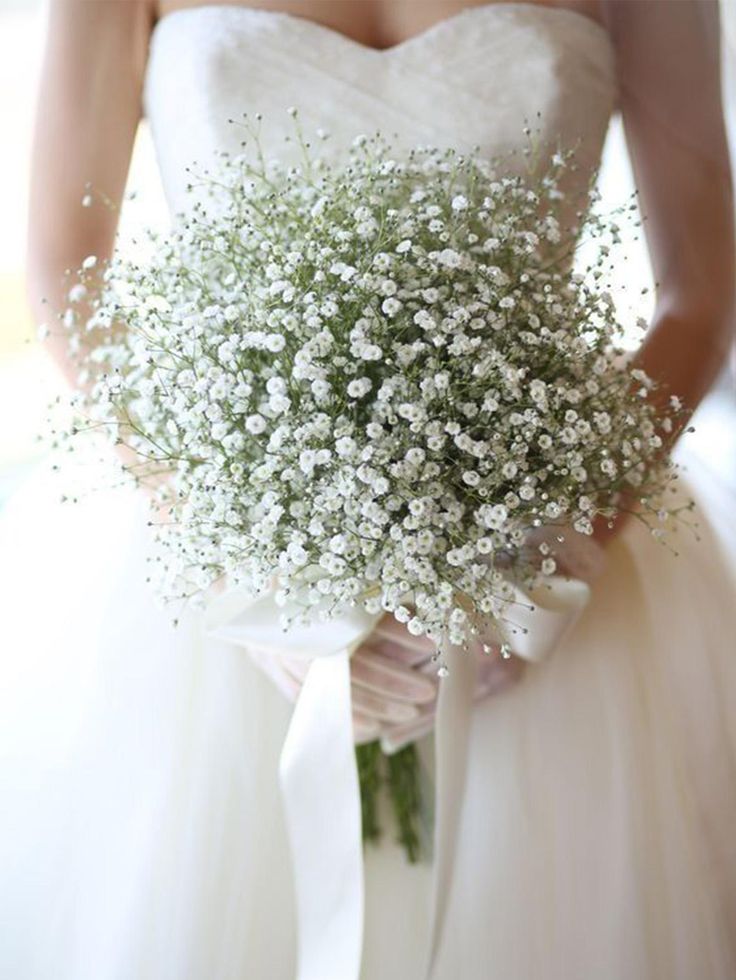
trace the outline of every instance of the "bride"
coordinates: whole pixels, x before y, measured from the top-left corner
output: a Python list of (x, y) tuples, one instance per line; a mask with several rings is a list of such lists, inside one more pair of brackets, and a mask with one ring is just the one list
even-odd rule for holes
[[(537, 118), (546, 142), (576, 145), (580, 192), (596, 169), (611, 112), (623, 115), (657, 286), (656, 312), (638, 357), (643, 367), (694, 410), (723, 365), (732, 331), (734, 254), (730, 174), (719, 97), (717, 6), (710, 0), (571, 0), (565, 3), (459, 3), (454, 0), (310, 0), (249, 5), (53, 0), (34, 148), (29, 265), (30, 294), (40, 321), (47, 317), (40, 298), (64, 307), (63, 273), (90, 255), (110, 255), (133, 142), (142, 110), (150, 122), (169, 204), (174, 212), (187, 207), (185, 167), (238, 143), (228, 118), (260, 110), (264, 146), (280, 153), (287, 106), (298, 106), (304, 130), (329, 129), (340, 143), (370, 129), (496, 154), (522, 147), (524, 120)], [(571, 635), (539, 665), (493, 657), (477, 677), (453, 851), (439, 885), (435, 858), (410, 865), (387, 823), (381, 843), (365, 847), (361, 963), (332, 957), (333, 947), (301, 960), (302, 980), (481, 980), (725, 980), (736, 976), (736, 606), (730, 557), (711, 527), (719, 518), (717, 488), (693, 468), (686, 489), (698, 505), (698, 534), (679, 532), (675, 557), (635, 521), (595, 528), (604, 563), (589, 604)], [(193, 610), (174, 628), (147, 591), (145, 503), (127, 489), (100, 489), (72, 507), (57, 503), (65, 480), (44, 467), (10, 502), (0, 524), (0, 597), (4, 638), (13, 654), (3, 669), (1, 974), (19, 980), (286, 980), (297, 975), (301, 927), (277, 763), (301, 678), (296, 666), (210, 636)], [(381, 738), (392, 749), (416, 739), (430, 791), (437, 775), (432, 753), (437, 687), (423, 644), (385, 620), (351, 660), (355, 738)], [(315, 853), (344, 831), (336, 815), (312, 837)], [(114, 207), (81, 207), (87, 183), (102, 192)], [(88, 484), (107, 485), (104, 462), (82, 466)], [(65, 347), (52, 339), (53, 353), (67, 366)], [(308, 962), (334, 963), (311, 973)]]

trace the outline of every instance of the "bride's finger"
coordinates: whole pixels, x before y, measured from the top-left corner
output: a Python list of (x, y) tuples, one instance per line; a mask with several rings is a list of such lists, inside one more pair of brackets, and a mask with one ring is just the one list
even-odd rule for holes
[[(433, 702), (436, 692), (436, 682), (422, 676), (414, 669), (400, 665), (378, 654), (357, 652), (351, 660), (351, 686), (354, 704), (361, 704), (368, 713), (386, 721), (405, 721), (414, 716), (411, 704)], [(251, 654), (261, 668), (290, 700), (295, 700), (300, 691), (309, 668), (311, 661), (305, 658), (281, 656), (253, 649)]]
[(419, 703), (425, 703), (433, 701), (436, 695), (436, 683), (415, 669), (402, 666), (379, 654), (358, 651), (351, 660), (351, 677), (354, 684), (382, 696)]
[(423, 649), (419, 649), (400, 644), (390, 639), (382, 639), (373, 633), (359, 649), (360, 652), (375, 654), (379, 654), (397, 663), (413, 668), (425, 662), (430, 655)]
[(357, 711), (362, 715), (381, 722), (393, 724), (401, 724), (413, 720), (419, 713), (418, 708), (413, 704), (407, 701), (397, 701), (386, 698), (353, 684), (351, 690), (353, 709)]
[(436, 717), (435, 713), (431, 712), (420, 717), (411, 722), (384, 728), (381, 737), (381, 747), (386, 754), (394, 754), (411, 743), (430, 733), (434, 729)]
[(372, 636), (391, 641), (398, 645), (423, 652), (427, 655), (431, 655), (435, 650), (435, 643), (425, 636), (415, 636), (410, 633), (405, 624), (401, 623), (391, 614), (386, 614), (379, 622), (373, 632)]
[[(525, 663), (521, 658), (512, 657), (507, 660), (499, 657), (480, 665), (473, 699), (478, 702), (500, 693), (516, 684), (525, 672)], [(409, 744), (432, 732), (436, 722), (436, 713), (433, 706), (424, 706), (415, 720), (384, 727), (381, 738), (382, 749), (389, 754), (393, 754)]]
[(355, 744), (362, 744), (375, 740), (380, 736), (381, 730), (381, 724), (375, 719), (362, 715), (359, 711), (353, 710), (353, 736)]

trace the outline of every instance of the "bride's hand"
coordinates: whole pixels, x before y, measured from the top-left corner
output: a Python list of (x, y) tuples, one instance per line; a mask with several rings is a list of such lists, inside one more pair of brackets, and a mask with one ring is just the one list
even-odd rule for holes
[[(375, 630), (354, 656), (381, 657), (396, 663), (403, 663), (419, 674), (430, 678), (435, 686), (442, 682), (437, 678), (437, 665), (433, 658), (436, 646), (424, 637), (414, 637), (392, 615), (387, 614), (379, 622)], [(480, 642), (474, 642), (467, 654), (477, 658), (476, 682), (474, 696), (476, 702), (507, 689), (520, 679), (524, 670), (524, 661), (515, 656), (504, 658), (496, 646), (490, 653), (484, 653)], [(386, 752), (395, 752), (432, 731), (435, 724), (436, 698), (429, 703), (419, 704), (415, 717), (405, 720), (383, 722), (380, 734), (382, 746)]]
[[(536, 549), (545, 542), (555, 553), (556, 573), (564, 576), (577, 577), (591, 585), (600, 574), (605, 564), (605, 553), (599, 542), (568, 529), (563, 535), (560, 528), (549, 526), (534, 530), (529, 536), (529, 546), (534, 549), (529, 558), (543, 570), (542, 553)], [(433, 660), (434, 645), (424, 637), (414, 637), (390, 614), (380, 620), (376, 629), (359, 650), (360, 655), (379, 656), (397, 663), (403, 663), (418, 673), (431, 676), (436, 685), (436, 664)], [(474, 698), (476, 702), (507, 689), (521, 678), (525, 668), (525, 661), (516, 654), (504, 659), (499, 646), (494, 646), (490, 653), (484, 653), (481, 641), (472, 643), (469, 653), (477, 658), (476, 684)], [(381, 743), (386, 752), (396, 751), (431, 731), (435, 722), (435, 700), (427, 704), (419, 704), (415, 717), (406, 720), (384, 721), (381, 726)]]
[[(388, 614), (381, 619), (376, 629), (351, 658), (351, 690), (355, 741), (359, 744), (380, 738), (385, 751), (395, 751), (429, 733), (434, 726), (438, 686), (437, 665), (433, 660), (434, 644), (423, 637), (413, 637), (392, 615)], [(480, 700), (506, 688), (519, 679), (524, 665), (518, 657), (503, 659), (496, 649), (490, 654), (482, 653), (479, 645), (470, 653), (478, 658), (478, 665), (475, 700)], [(294, 701), (300, 692), (310, 661), (302, 658), (277, 656), (250, 646), (249, 655), (286, 697)]]
[[(420, 720), (424, 711), (432, 710), (437, 694), (437, 678), (415, 668), (427, 659), (426, 650), (402, 648), (399, 656), (389, 656), (364, 644), (351, 658), (351, 696), (353, 711), (354, 740), (359, 744), (379, 738), (387, 728), (412, 724)], [(252, 659), (271, 679), (280, 691), (293, 702), (299, 694), (311, 661), (304, 658), (279, 656), (250, 646), (248, 651)]]

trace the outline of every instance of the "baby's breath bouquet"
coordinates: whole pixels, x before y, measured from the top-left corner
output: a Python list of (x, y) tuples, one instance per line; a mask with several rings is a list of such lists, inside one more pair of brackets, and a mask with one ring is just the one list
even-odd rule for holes
[[(224, 157), (218, 169), (192, 179), (195, 202), (170, 233), (156, 239), (145, 263), (116, 258), (105, 268), (92, 316), (66, 315), (90, 376), (83, 414), (133, 451), (129, 473), (153, 484), (160, 549), (155, 567), (159, 588), (170, 599), (202, 594), (221, 577), (255, 591), (269, 588), (304, 616), (328, 616), (356, 602), (372, 612), (389, 611), (414, 634), (463, 645), (486, 622), (503, 638), (509, 580), (524, 583), (555, 572), (554, 549), (527, 547), (529, 531), (548, 524), (590, 535), (596, 514), (612, 516), (634, 498), (640, 517), (656, 527), (672, 471), (662, 449), (673, 420), (656, 415), (648, 377), (628, 368), (616, 342), (621, 329), (605, 284), (606, 254), (617, 228), (590, 211), (577, 228), (564, 225), (559, 215), (568, 156), (556, 154), (550, 164), (514, 177), (481, 156), (422, 146), (398, 153), (380, 135), (356, 140), (334, 165), (309, 146), (295, 127), (303, 153), (301, 165), (289, 167), (250, 152)], [(599, 241), (598, 256), (588, 268), (573, 274), (571, 256), (582, 235)], [(87, 354), (84, 339), (91, 334), (97, 345)], [(72, 298), (83, 298), (84, 280)]]

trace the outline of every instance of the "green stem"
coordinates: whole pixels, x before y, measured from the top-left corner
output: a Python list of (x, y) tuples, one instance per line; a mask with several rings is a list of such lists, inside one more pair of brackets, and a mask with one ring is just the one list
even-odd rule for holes
[(415, 746), (411, 744), (398, 752), (388, 756), (383, 753), (378, 740), (355, 747), (360, 786), (363, 840), (375, 842), (382, 836), (377, 813), (379, 796), (384, 782), (390, 796), (398, 828), (398, 841), (404, 848), (410, 863), (416, 863), (421, 855), (421, 849), (418, 826), (421, 803), (419, 776), (419, 764)]
[(369, 743), (356, 746), (356, 756), (360, 786), (362, 825), (362, 835), (364, 841), (378, 841), (381, 833), (377, 815), (378, 797), (382, 781), (381, 766), (381, 750), (379, 741), (374, 741)]
[(410, 863), (416, 863), (420, 856), (421, 851), (418, 826), (421, 803), (419, 776), (419, 763), (415, 745), (411, 743), (400, 751), (387, 757), (389, 789), (399, 830), (399, 842), (404, 846)]

